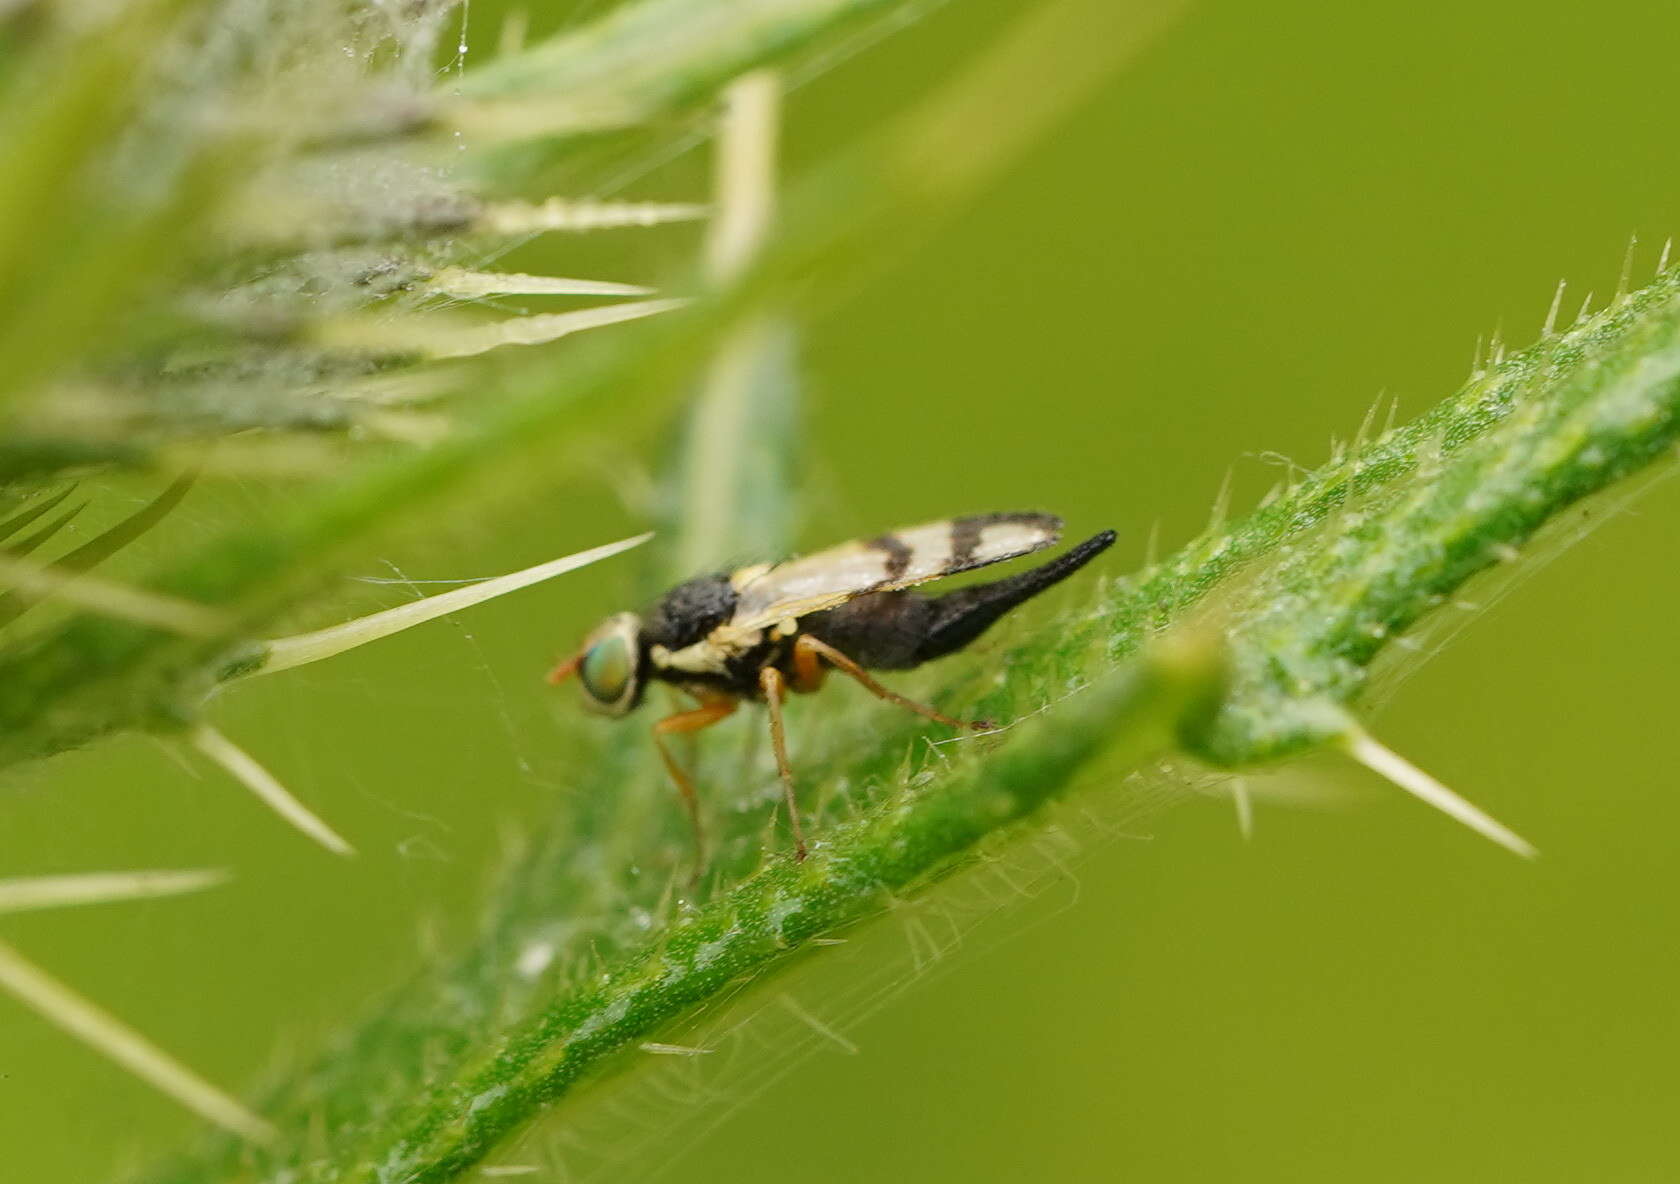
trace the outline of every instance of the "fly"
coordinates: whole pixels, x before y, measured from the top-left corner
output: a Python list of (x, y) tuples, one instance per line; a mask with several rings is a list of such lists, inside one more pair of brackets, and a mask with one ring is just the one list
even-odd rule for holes
[(1005, 512), (943, 520), (850, 542), (802, 558), (699, 576), (672, 588), (644, 614), (619, 613), (589, 634), (579, 651), (549, 673), (551, 684), (578, 675), (587, 708), (620, 717), (638, 707), (651, 680), (671, 684), (693, 696), (698, 705), (656, 721), (652, 730), (660, 755), (688, 813), (699, 859), (704, 860), (703, 833), (695, 784), (667, 747), (667, 737), (708, 728), (732, 714), (745, 699), (764, 703), (798, 859), (806, 855), (781, 711), (786, 694), (818, 691), (830, 670), (838, 670), (885, 700), (953, 729), (988, 730), (986, 722), (958, 720), (882, 686), (869, 670), (907, 670), (962, 649), (1011, 609), (1069, 577), (1112, 544), (1116, 533), (1105, 530), (1039, 566), (1009, 577), (931, 597), (909, 590), (923, 583), (1041, 551), (1059, 540), (1063, 523), (1057, 516), (1034, 512)]

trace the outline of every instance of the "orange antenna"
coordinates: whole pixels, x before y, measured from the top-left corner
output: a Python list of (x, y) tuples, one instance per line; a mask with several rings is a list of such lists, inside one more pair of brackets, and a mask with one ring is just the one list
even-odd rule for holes
[(582, 662), (584, 654), (580, 652), (561, 662), (548, 672), (546, 679), (549, 685), (557, 685), (576, 674)]

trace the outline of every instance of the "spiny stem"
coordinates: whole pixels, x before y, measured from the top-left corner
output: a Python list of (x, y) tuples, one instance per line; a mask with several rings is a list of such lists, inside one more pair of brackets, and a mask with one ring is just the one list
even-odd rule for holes
[(200, 723), (188, 731), (187, 740), (192, 747), (232, 776), (290, 825), (328, 850), (342, 856), (355, 855), (354, 848), (326, 823), (295, 798), (271, 773), (224, 735), (206, 723)]
[(651, 1037), (663, 1020), (770, 966), (806, 942), (880, 909), (882, 901), (960, 856), (984, 835), (1027, 816), (1067, 789), (1076, 770), (1104, 749), (1129, 765), (1171, 744), (1171, 737), (1218, 695), (1223, 673), (1221, 648), (1205, 634), (1166, 638), (1139, 661), (1073, 696), (1056, 713), (1028, 720), (994, 757), (960, 757), (949, 776), (924, 789), (907, 788), (885, 807), (829, 828), (802, 863), (786, 855), (770, 858), (751, 876), (625, 950), (607, 969), (559, 995), (440, 1088), (426, 1092), (367, 1148), (329, 1168), (318, 1180), (348, 1183), (371, 1161), (376, 1176), (418, 1184), (452, 1181), (478, 1162), (497, 1140), (617, 1050)]

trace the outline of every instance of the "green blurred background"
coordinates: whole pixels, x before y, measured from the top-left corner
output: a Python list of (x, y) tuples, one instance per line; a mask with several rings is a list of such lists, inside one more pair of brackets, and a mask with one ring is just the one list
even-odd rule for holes
[[(804, 1058), (759, 1098), (718, 1070), (715, 1131), (662, 1149), (683, 1179), (1585, 1180), (1656, 1181), (1680, 1175), (1672, 1127), (1680, 1049), (1673, 842), (1680, 820), (1664, 731), (1680, 649), (1672, 611), (1680, 487), (1665, 483), (1611, 514), (1573, 550), (1529, 556), (1530, 577), (1396, 690), (1373, 730), (1535, 840), (1545, 855), (1528, 866), (1333, 761), (1294, 775), (1346, 809), (1261, 808), (1252, 841), (1240, 838), (1228, 802), (1198, 799), (1104, 843), (1092, 828), (1073, 877), (1004, 910), (979, 940), (843, 1033), (861, 1052)], [(1474, 5), (1201, 4), (975, 206), (806, 326), (809, 456), (805, 544), (958, 511), (1043, 505), (1080, 530), (1119, 529), (1110, 571), (1137, 566), (1154, 521), (1168, 547), (1200, 527), (1229, 466), (1239, 510), (1283, 474), (1278, 457), (1315, 465), (1381, 395), (1415, 415), (1463, 380), (1480, 334), (1532, 339), (1561, 276), (1571, 314), (1588, 290), (1613, 291), (1629, 234), (1640, 236), (1634, 275), (1647, 276), (1675, 219), (1680, 162), (1667, 127), (1680, 8), (1504, 1)], [(0, 866), (10, 875), (136, 866), (232, 866), (238, 882), (198, 898), (7, 918), (4, 936), (218, 1080), (236, 1086), (322, 1045), (335, 1023), (467, 936), (507, 843), (566, 791), (569, 760), (554, 717), (573, 710), (536, 681), (550, 657), (623, 597), (627, 569), (608, 565), (298, 673), (239, 688), (215, 718), (362, 847), (362, 860), (333, 861), (276, 824), (221, 777), (150, 742), (125, 738), (27, 770), (1, 786)], [(0, 998), (0, 1131), (18, 1181), (102, 1181), (191, 1135), (190, 1118), (9, 1001)], [(962, 0), (801, 88), (787, 106), (787, 172), (798, 176), (937, 80), (1026, 6)], [(641, 528), (617, 494), (659, 463), (658, 445), (615, 440), (548, 504), (367, 563), (363, 575), (443, 579), (494, 573)], [(635, 251), (605, 240), (545, 247), (557, 272), (637, 281)], [(195, 493), (173, 530), (263, 510), (265, 491), (226, 484)], [(692, 153), (638, 176), (625, 193), (662, 199), (703, 193), (704, 160)], [(474, 40), (493, 45), (498, 10), (474, 0)], [(800, 980), (803, 1006), (825, 1016), (821, 975)]]

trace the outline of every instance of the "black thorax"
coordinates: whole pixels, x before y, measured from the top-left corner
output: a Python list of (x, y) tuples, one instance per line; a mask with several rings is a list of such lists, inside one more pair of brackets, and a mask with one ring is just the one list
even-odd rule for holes
[(645, 646), (660, 645), (670, 650), (682, 649), (703, 639), (716, 627), (728, 621), (735, 611), (737, 594), (726, 573), (713, 573), (691, 579), (671, 589), (643, 615), (643, 638)]

